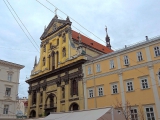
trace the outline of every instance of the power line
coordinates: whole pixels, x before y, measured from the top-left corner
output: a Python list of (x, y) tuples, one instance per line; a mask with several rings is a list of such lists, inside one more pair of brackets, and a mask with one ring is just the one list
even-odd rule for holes
[(19, 26), (26, 36), (30, 41), (37, 51), (40, 52), (38, 50), (32, 42), (28, 36), (25, 32), (16, 18), (11, 11), (9, 7), (5, 1), (6, 0), (3, 0), (8, 9), (18, 24)]
[(21, 52), (21, 51), (24, 52), (38, 52), (36, 51), (31, 51), (18, 49), (10, 48), (5, 47), (1, 46), (0, 47), (1, 48), (14, 50)]
[(22, 24), (23, 26), (26, 30), (34, 42), (37, 46), (39, 49), (39, 47), (32, 36), (31, 35), (29, 31), (28, 30), (19, 17), (11, 5), (8, 0), (6, 0), (16, 15), (19, 20)]
[[(43, 4), (37, 0), (36, 0), (37, 2), (49, 10), (53, 13), (56, 13), (54, 12)], [(72, 25), (73, 27), (83, 34), (89, 38), (89, 36), (88, 36), (76, 27)], [(63, 18), (61, 16), (57, 15), (59, 17), (63, 20)]]
[[(84, 27), (79, 23), (71, 17), (69, 17), (81, 27), (93, 35), (97, 38), (105, 43), (107, 43), (105, 41), (100, 38), (90, 31)], [(61, 10), (53, 4), (47, 0), (46, 1), (56, 8), (61, 12), (67, 16), (67, 14)]]

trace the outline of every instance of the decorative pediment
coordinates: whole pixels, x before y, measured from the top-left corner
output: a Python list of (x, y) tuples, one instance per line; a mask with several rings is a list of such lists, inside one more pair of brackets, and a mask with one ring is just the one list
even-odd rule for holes
[(39, 38), (42, 40), (56, 32), (67, 25), (71, 25), (71, 23), (68, 16), (66, 19), (67, 20), (64, 20), (58, 19), (58, 16), (56, 14), (53, 19), (51, 21), (47, 27), (47, 29), (46, 27), (41, 37)]

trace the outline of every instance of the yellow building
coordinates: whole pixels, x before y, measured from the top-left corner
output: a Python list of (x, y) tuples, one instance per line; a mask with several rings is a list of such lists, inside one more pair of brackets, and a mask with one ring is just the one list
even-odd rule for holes
[(64, 20), (59, 20), (56, 14), (42, 34), (41, 38), (40, 58), (38, 64), (36, 57), (35, 59), (34, 67), (31, 73), (30, 79), (26, 81), (29, 85), (29, 89), (28, 94), (29, 92), (28, 103), (28, 117), (39, 117), (47, 115), (51, 112), (58, 112), (76, 110), (80, 110), (84, 109), (84, 99), (82, 79), (83, 76), (82, 71), (82, 65), (88, 60), (100, 55), (107, 53), (112, 52), (111, 47), (109, 42), (107, 42), (107, 46), (104, 46), (84, 36), (79, 34), (75, 31), (71, 29), (71, 22), (68, 17)]
[[(122, 107), (126, 107), (125, 106), (128, 101), (132, 107), (131, 108), (132, 116), (132, 120), (139, 120), (143, 117), (147, 120), (160, 120), (160, 37), (154, 38), (149, 40), (147, 36), (146, 41), (130, 46), (125, 46), (125, 48), (113, 52), (108, 54), (103, 55), (94, 59), (88, 62), (83, 65), (84, 78), (83, 79), (84, 83), (84, 87), (85, 109), (98, 108), (108, 106), (115, 106), (118, 102), (122, 103)], [(136, 114), (139, 117), (136, 119)]]

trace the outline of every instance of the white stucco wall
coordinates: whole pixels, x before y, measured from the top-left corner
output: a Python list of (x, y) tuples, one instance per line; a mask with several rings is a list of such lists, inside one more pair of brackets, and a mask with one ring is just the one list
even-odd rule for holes
[[(5, 61), (1, 61), (0, 59), (0, 119), (8, 118), (12, 118), (11, 119), (16, 117), (15, 114), (16, 114), (17, 104), (17, 100), (18, 88), (19, 80), (20, 68), (21, 70), (24, 66), (19, 65)], [(9, 105), (9, 110), (8, 114), (3, 114), (4, 105)], [(6, 87), (11, 88), (11, 91), (10, 96), (6, 96)], [(8, 73), (12, 74), (12, 78), (10, 82), (8, 79)]]

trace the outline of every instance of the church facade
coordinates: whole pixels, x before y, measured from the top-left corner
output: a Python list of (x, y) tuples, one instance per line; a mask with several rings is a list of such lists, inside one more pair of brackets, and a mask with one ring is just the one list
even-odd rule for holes
[(40, 56), (38, 63), (36, 57), (33, 69), (31, 72), (30, 78), (26, 81), (29, 85), (28, 94), (29, 92), (28, 101), (28, 110), (27, 114), (28, 118), (39, 117), (48, 115), (51, 112), (65, 112), (75, 110), (84, 110), (84, 101), (83, 80), (83, 76), (82, 65), (87, 61), (92, 59), (97, 56), (112, 52), (109, 39), (106, 41), (108, 46), (104, 46), (82, 35), (71, 29), (71, 22), (68, 16), (65, 21), (58, 18), (56, 14), (49, 24), (40, 38), (41, 39)]

